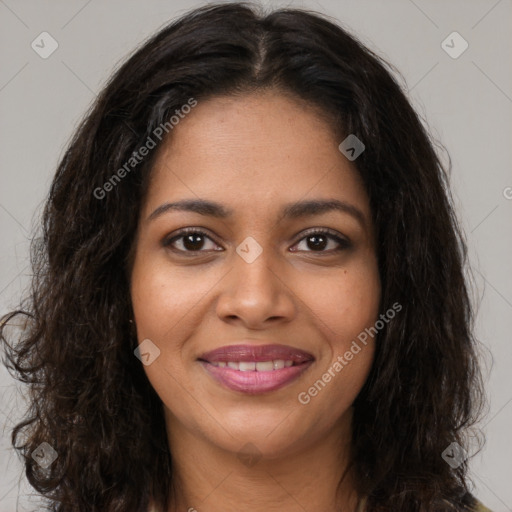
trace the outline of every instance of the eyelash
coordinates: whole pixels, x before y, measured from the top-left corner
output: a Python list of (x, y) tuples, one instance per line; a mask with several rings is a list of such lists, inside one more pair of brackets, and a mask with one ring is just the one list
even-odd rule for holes
[[(294, 245), (302, 241), (306, 238), (315, 235), (323, 235), (328, 237), (329, 239), (334, 240), (339, 244), (339, 247), (333, 250), (309, 251), (305, 251), (320, 255), (337, 253), (350, 247), (351, 243), (346, 239), (341, 237), (334, 231), (327, 228), (311, 228), (302, 234), (302, 236)], [(196, 234), (207, 238), (218, 244), (208, 233), (198, 228), (183, 228), (170, 238), (165, 239), (162, 243), (164, 247), (169, 248), (174, 252), (185, 254), (187, 253), (192, 255), (203, 252), (212, 252), (210, 251), (200, 250), (194, 251), (177, 249), (170, 247), (174, 242), (189, 234)], [(221, 251), (213, 251), (217, 253)], [(299, 252), (305, 252), (303, 251), (296, 251)]]

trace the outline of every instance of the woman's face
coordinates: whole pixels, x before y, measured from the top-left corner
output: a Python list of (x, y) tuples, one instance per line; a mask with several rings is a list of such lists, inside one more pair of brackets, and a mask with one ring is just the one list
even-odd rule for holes
[[(163, 403), (168, 431), (180, 439), (198, 438), (235, 453), (249, 442), (262, 454), (275, 457), (303, 449), (350, 422), (350, 407), (368, 376), (374, 353), (373, 339), (368, 338), (365, 346), (356, 338), (378, 319), (380, 284), (368, 198), (354, 166), (338, 149), (339, 142), (325, 121), (312, 110), (274, 91), (240, 97), (219, 97), (200, 103), (175, 127), (158, 156), (140, 218), (131, 277), (131, 291), (138, 338), (145, 360), (144, 370)], [(216, 207), (177, 208), (169, 204), (188, 201), (214, 203)], [(307, 201), (337, 201), (341, 208), (307, 208)], [(183, 227), (191, 232), (180, 236)]]

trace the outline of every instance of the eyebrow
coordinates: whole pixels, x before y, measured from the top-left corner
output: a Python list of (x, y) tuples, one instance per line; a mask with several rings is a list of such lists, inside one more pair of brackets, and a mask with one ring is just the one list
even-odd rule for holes
[[(365, 217), (361, 210), (352, 204), (336, 199), (318, 200), (308, 200), (285, 204), (280, 212), (280, 218), (291, 219), (302, 218), (308, 216), (318, 215), (333, 211), (339, 211), (350, 215), (358, 221), (366, 229), (366, 222)], [(201, 215), (224, 219), (231, 217), (234, 213), (233, 210), (219, 203), (213, 201), (201, 199), (185, 199), (175, 202), (168, 202), (161, 205), (152, 212), (146, 220), (151, 221), (162, 215), (171, 211), (190, 211)]]

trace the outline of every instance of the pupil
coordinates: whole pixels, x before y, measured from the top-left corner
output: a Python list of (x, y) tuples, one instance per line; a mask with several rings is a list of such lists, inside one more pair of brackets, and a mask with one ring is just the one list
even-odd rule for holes
[[(309, 241), (313, 240), (317, 240), (311, 244), (313, 248), (318, 248), (322, 249), (326, 247), (325, 246), (326, 237), (322, 235), (312, 235), (308, 237)], [(318, 242), (319, 239), (324, 241)]]
[[(198, 234), (190, 234), (185, 236), (184, 240), (184, 244), (185, 248), (192, 251), (199, 250), (202, 243), (202, 235)], [(198, 243), (199, 247), (195, 245)], [(199, 241), (196, 240), (199, 239)], [(195, 241), (193, 240), (196, 239)]]

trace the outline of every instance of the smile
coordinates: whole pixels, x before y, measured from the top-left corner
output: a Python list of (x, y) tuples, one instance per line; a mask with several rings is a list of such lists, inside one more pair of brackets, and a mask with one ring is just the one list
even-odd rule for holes
[(242, 392), (248, 394), (258, 394), (277, 390), (297, 379), (314, 361), (314, 357), (310, 354), (299, 349), (282, 345), (233, 345), (220, 348), (202, 355), (198, 360), (209, 375), (224, 387), (234, 391)]
[(252, 362), (242, 361), (236, 362), (228, 361), (230, 362), (222, 361), (210, 363), (215, 366), (220, 367), (228, 367), (235, 370), (244, 371), (255, 371), (262, 372), (278, 370), (287, 367), (293, 366), (293, 360), (269, 360), (271, 361), (259, 362)]

